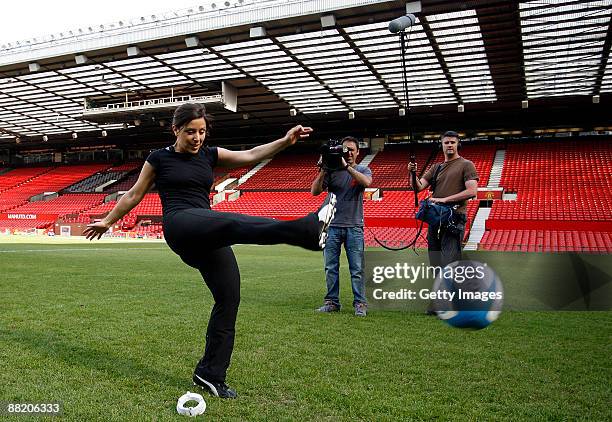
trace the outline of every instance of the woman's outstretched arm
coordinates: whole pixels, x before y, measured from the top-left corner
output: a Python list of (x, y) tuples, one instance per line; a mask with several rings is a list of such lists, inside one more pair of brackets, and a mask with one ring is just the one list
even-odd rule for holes
[(127, 193), (123, 195), (113, 209), (105, 218), (98, 222), (94, 223), (88, 225), (83, 234), (87, 239), (92, 240), (96, 238), (99, 239), (113, 224), (124, 216), (132, 209), (141, 202), (145, 195), (154, 183), (155, 174), (153, 166), (146, 161), (137, 181)]
[(251, 165), (259, 162), (264, 159), (269, 158), (288, 147), (294, 144), (300, 139), (307, 138), (314, 129), (298, 125), (289, 130), (285, 136), (275, 141), (258, 146), (248, 150), (240, 151), (233, 151), (222, 148), (218, 148), (218, 166), (230, 168)]

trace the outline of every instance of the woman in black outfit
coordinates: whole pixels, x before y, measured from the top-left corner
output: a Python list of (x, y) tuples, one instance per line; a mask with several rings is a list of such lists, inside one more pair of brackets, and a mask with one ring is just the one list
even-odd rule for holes
[(210, 123), (204, 107), (199, 104), (183, 104), (175, 110), (172, 128), (177, 141), (171, 146), (152, 152), (147, 159), (135, 184), (119, 201), (111, 212), (101, 221), (89, 225), (83, 234), (90, 240), (98, 238), (139, 203), (155, 182), (162, 202), (164, 234), (168, 245), (187, 264), (199, 270), (215, 301), (207, 328), (205, 352), (194, 370), (193, 380), (195, 384), (207, 389), (215, 396), (235, 399), (236, 393), (225, 384), (226, 372), (229, 365), (234, 342), (236, 318), (240, 299), (240, 275), (231, 244), (288, 244), (319, 251), (324, 247), (328, 227), (335, 213), (335, 197), (316, 214), (312, 213), (298, 220), (284, 221), (232, 213), (222, 213), (210, 210), (209, 196), (213, 178), (213, 168), (218, 165), (224, 167), (239, 167), (253, 164), (272, 156), (310, 134), (312, 128), (297, 126), (289, 130), (283, 138), (245, 151), (233, 151), (218, 147), (203, 146)]

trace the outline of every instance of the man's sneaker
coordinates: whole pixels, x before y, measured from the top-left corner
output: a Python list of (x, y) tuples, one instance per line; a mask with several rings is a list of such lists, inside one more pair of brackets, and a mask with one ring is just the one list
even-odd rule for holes
[(331, 193), (329, 195), (329, 202), (318, 212), (319, 226), (319, 246), (322, 250), (325, 246), (329, 227), (335, 215), (337, 199), (335, 194)]
[(361, 317), (365, 317), (367, 314), (367, 305), (368, 304), (359, 302), (354, 305), (355, 312), (355, 316)]
[(338, 312), (340, 311), (340, 307), (336, 304), (329, 300), (326, 300), (323, 306), (322, 306), (315, 311), (320, 312), (328, 313), (332, 312)]
[(193, 381), (194, 385), (198, 386), (208, 391), (212, 395), (216, 397), (234, 399), (237, 397), (237, 393), (224, 383), (222, 382), (216, 382), (208, 381), (204, 379), (196, 374), (193, 374)]

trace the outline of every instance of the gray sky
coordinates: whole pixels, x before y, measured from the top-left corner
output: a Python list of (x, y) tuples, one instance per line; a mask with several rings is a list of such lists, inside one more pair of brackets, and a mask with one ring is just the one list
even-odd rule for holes
[(183, 9), (199, 5), (209, 6), (215, 0), (145, 0), (103, 0), (99, 1), (75, 0), (49, 0), (45, 1), (35, 0), (13, 0), (2, 2), (0, 17), (0, 43), (19, 41), (69, 30), (94, 24), (103, 24), (132, 19), (153, 14)]

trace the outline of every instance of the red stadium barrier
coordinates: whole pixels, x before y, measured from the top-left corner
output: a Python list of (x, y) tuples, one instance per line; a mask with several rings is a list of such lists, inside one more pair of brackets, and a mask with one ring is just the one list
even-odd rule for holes
[(0, 221), (11, 220), (51, 220), (55, 221), (59, 216), (56, 214), (38, 214), (16, 213), (6, 213), (4, 214), (0, 214)]

